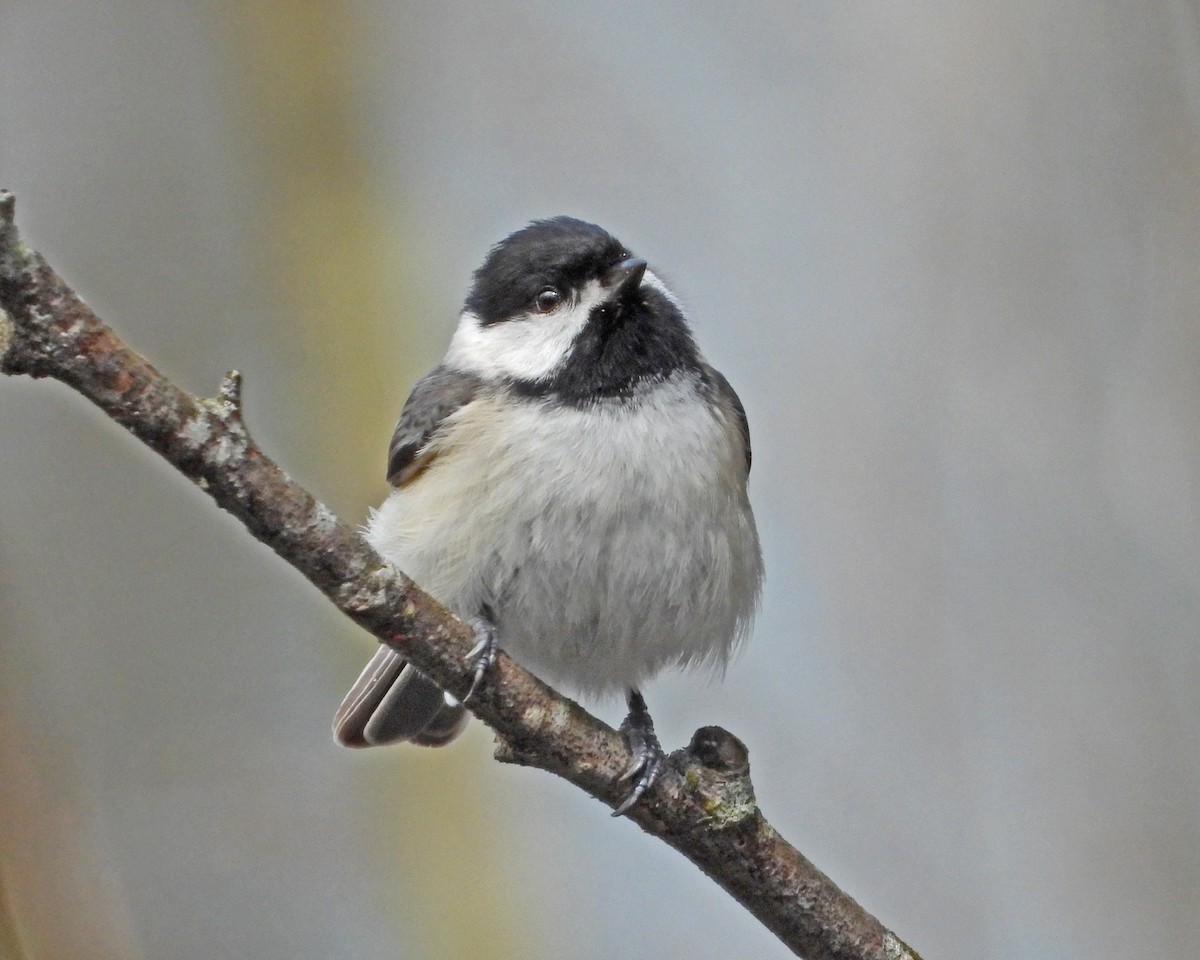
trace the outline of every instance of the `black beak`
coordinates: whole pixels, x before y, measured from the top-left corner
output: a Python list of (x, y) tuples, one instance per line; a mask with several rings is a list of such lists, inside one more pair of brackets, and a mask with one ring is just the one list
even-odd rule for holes
[(611, 292), (611, 300), (619, 301), (628, 299), (635, 295), (640, 286), (647, 267), (647, 262), (639, 258), (629, 258), (618, 263), (609, 269), (604, 279), (604, 284)]

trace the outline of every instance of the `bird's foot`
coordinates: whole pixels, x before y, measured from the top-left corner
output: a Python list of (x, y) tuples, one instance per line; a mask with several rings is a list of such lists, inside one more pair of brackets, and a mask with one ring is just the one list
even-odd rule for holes
[(629, 713), (619, 728), (625, 735), (633, 755), (633, 761), (621, 777), (621, 781), (633, 780), (633, 787), (627, 798), (614, 810), (612, 817), (620, 816), (629, 811), (655, 782), (664, 764), (664, 754), (654, 730), (653, 723), (642, 695), (637, 690), (631, 690), (628, 695)]
[(474, 676), (470, 689), (460, 703), (467, 704), (478, 690), (489, 668), (495, 664), (499, 649), (496, 628), (492, 620), (484, 615), (473, 620), (471, 624), (477, 643), (466, 655), (467, 662), (474, 666)]

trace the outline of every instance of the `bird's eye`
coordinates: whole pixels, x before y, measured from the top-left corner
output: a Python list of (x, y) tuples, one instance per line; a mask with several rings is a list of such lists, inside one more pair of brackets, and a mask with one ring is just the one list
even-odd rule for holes
[(547, 313), (551, 312), (558, 307), (562, 300), (562, 296), (558, 290), (552, 287), (547, 287), (538, 293), (535, 299), (535, 306), (539, 313)]

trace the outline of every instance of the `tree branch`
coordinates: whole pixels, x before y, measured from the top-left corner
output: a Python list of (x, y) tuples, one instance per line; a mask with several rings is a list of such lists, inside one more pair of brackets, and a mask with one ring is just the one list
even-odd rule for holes
[[(465, 657), (474, 640), (470, 630), (379, 556), (351, 528), (288, 477), (253, 441), (242, 420), (239, 374), (228, 373), (216, 398), (198, 399), (178, 388), (118, 338), (37, 254), (19, 240), (14, 220), (14, 195), (0, 191), (0, 372), (58, 379), (84, 395), (197, 484), (259, 539), (304, 575), (350, 618), (400, 653), (453, 695), (464, 696), (472, 679)], [(818, 960), (919, 960), (916, 954), (794, 849), (768, 823), (755, 803), (746, 747), (718, 726), (699, 729), (687, 748), (672, 753), (655, 787), (627, 815), (644, 830), (673, 846), (733, 896), (798, 955)], [(473, 712), (499, 735), (496, 758), (548, 770), (612, 807), (618, 805), (629, 788), (620, 779), (631, 759), (624, 737), (502, 655), (471, 702)]]

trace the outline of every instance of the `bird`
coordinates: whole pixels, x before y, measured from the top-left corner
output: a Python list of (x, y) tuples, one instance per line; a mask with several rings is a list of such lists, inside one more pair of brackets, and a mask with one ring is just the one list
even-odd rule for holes
[(719, 673), (748, 634), (759, 602), (764, 565), (747, 487), (752, 452), (745, 408), (726, 378), (703, 359), (681, 302), (643, 260), (602, 227), (566, 215), (530, 222), (493, 246), (475, 272), (445, 358), (411, 390), (389, 444), (387, 470), (391, 493), (368, 519), (364, 536), (379, 553), (472, 627), (478, 642), (469, 655), (475, 676), (463, 702), (444, 692), (393, 649), (384, 645), (371, 659), (335, 714), (334, 736), (344, 746), (365, 747), (405, 741), (428, 746), (446, 745), (464, 730), (469, 704), (501, 649), (548, 682), (584, 697), (625, 696), (629, 712), (621, 726), (632, 752), (631, 790), (612, 815), (630, 810), (657, 779), (665, 760), (641, 688), (664, 667), (707, 667)]

